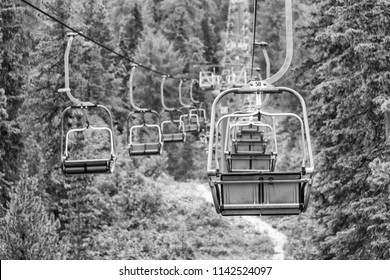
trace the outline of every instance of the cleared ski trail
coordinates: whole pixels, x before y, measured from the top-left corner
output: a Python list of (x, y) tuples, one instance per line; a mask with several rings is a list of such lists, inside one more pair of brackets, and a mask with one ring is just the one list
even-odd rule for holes
[[(273, 260), (281, 260), (285, 259), (284, 247), (287, 242), (287, 237), (281, 232), (272, 227), (271, 225), (263, 220), (259, 217), (253, 216), (243, 216), (242, 218), (250, 224), (257, 230), (262, 233), (266, 233), (271, 239), (274, 245), (274, 249), (275, 253), (272, 257)], [(196, 192), (207, 201), (212, 203), (212, 199), (210, 190), (208, 185), (202, 184), (196, 184)]]

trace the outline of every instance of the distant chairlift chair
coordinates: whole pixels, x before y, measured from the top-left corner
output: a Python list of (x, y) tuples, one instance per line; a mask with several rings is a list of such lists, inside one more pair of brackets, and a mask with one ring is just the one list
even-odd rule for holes
[[(271, 125), (257, 121), (256, 122), (250, 121), (240, 121), (230, 124), (226, 134), (225, 147), (224, 152), (227, 163), (228, 172), (268, 171), (273, 172), (275, 168), (277, 153), (277, 148), (276, 133), (274, 129)], [(264, 138), (264, 131), (260, 130), (262, 128), (270, 130), (273, 134), (273, 139), (274, 139), (272, 151), (266, 153), (268, 141)], [(238, 128), (240, 130), (235, 133), (231, 133)], [(228, 136), (232, 136), (229, 142)]]
[(191, 81), (190, 90), (190, 99), (194, 105), (195, 109), (191, 109), (190, 114), (196, 114), (198, 117), (198, 119), (201, 131), (202, 129), (206, 130), (208, 125), (208, 123), (206, 111), (204, 107), (204, 103), (197, 100), (196, 101), (193, 95), (193, 89), (195, 84), (199, 84), (199, 83), (196, 79), (192, 79)]
[[(136, 105), (135, 104), (133, 92), (133, 80), (137, 64), (133, 64), (131, 70), (129, 81), (129, 96), (130, 104), (134, 111), (128, 115), (127, 120), (128, 137), (127, 139), (129, 155), (132, 156), (157, 155), (161, 155), (163, 145), (162, 138), (162, 134), (160, 126), (160, 115), (156, 111), (145, 108), (141, 108)], [(138, 115), (141, 119), (141, 123), (134, 124), (134, 119), (139, 119)], [(153, 121), (152, 123), (148, 123), (147, 116), (150, 116)], [(143, 138), (148, 137), (147, 141)]]
[(185, 128), (185, 132), (198, 132), (200, 131), (200, 127), (199, 116), (192, 110), (197, 108), (196, 107), (192, 105), (188, 104), (185, 103), (182, 98), (182, 87), (183, 81), (181, 78), (179, 85), (179, 100), (182, 107), (179, 110), (183, 112), (183, 115), (180, 116), (180, 120), (183, 121)]
[(180, 142), (184, 142), (186, 138), (185, 127), (184, 122), (179, 117), (184, 114), (179, 110), (174, 108), (170, 108), (165, 105), (164, 96), (164, 84), (167, 77), (163, 75), (161, 85), (161, 102), (163, 109), (162, 113), (160, 114), (163, 121), (161, 122), (162, 140), (165, 143)]

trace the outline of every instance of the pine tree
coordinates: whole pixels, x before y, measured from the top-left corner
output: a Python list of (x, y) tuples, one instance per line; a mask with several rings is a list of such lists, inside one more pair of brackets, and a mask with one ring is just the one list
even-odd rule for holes
[[(95, 102), (100, 102), (105, 103), (112, 98), (112, 87), (109, 82), (113, 77), (114, 73), (111, 67), (114, 59), (113, 54), (91, 42), (85, 42), (84, 38), (77, 39), (83, 41), (83, 52), (82, 68), (82, 74), (86, 82), (86, 87), (81, 89), (86, 92), (86, 99)], [(112, 49), (112, 36), (108, 24), (108, 19), (106, 7), (101, 0), (99, 1), (87, 0), (84, 4), (82, 9), (81, 16), (84, 25), (83, 29), (88, 37), (92, 38), (96, 41)]]
[(137, 4), (135, 4), (132, 9), (127, 21), (123, 28), (121, 33), (119, 45), (123, 54), (128, 57), (133, 57), (137, 47), (142, 37), (143, 27), (142, 17), (141, 13)]
[(64, 248), (61, 244), (57, 230), (59, 227), (59, 221), (54, 219), (53, 214), (49, 215), (39, 194), (37, 178), (27, 176), (27, 169), (25, 166), (22, 170), (23, 175), (18, 183), (12, 187), (10, 194), (9, 208), (4, 218), (0, 220), (1, 225), (0, 230), (0, 259), (28, 260), (44, 260), (63, 259)]
[(163, 15), (163, 19), (162, 23), (159, 28), (169, 41), (173, 42), (175, 49), (180, 51), (182, 55), (186, 55), (186, 44), (191, 36), (189, 34), (200, 34), (200, 21), (203, 16), (203, 9), (202, 4), (199, 0), (193, 1), (183, 0), (185, 1), (174, 1), (170, 0), (168, 1), (163, 1), (161, 5), (161, 12)]
[[(71, 235), (64, 231), (77, 217), (70, 215), (75, 211), (68, 205), (73, 205), (75, 201), (71, 190), (83, 187), (84, 181), (76, 178), (65, 180), (60, 172), (60, 167), (61, 115), (64, 108), (70, 104), (64, 93), (58, 93), (58, 89), (64, 88), (64, 54), (67, 42), (66, 34), (69, 30), (57, 22), (46, 21), (39, 31), (36, 36), (38, 43), (34, 54), (35, 74), (32, 79), (32, 87), (29, 100), (26, 106), (27, 115), (26, 122), (30, 129), (26, 137), (35, 149), (28, 150), (27, 158), (35, 160), (29, 162), (29, 170), (36, 170), (40, 188), (44, 191), (43, 195), (50, 209), (61, 222), (61, 237), (67, 236), (72, 242), (66, 257), (74, 259), (78, 252), (72, 252), (74, 243)], [(70, 85), (73, 95), (80, 100), (86, 100), (88, 97), (86, 77), (91, 69), (86, 65), (84, 53), (91, 52), (98, 57), (99, 52), (77, 35), (73, 42), (70, 55)], [(79, 17), (77, 21), (71, 16), (76, 16), (74, 2), (56, 0), (43, 3), (43, 9), (61, 21), (81, 30), (77, 24), (70, 24), (70, 22), (80, 22)], [(78, 147), (84, 147), (86, 143), (78, 143)], [(68, 190), (68, 185), (72, 183), (72, 189)], [(78, 240), (83, 241), (84, 236)], [(99, 96), (99, 100), (105, 98)], [(89, 55), (88, 59), (93, 60)], [(100, 72), (96, 73), (99, 77)]]
[[(169, 42), (165, 36), (160, 31), (155, 33), (151, 28), (146, 28), (144, 32), (144, 38), (139, 45), (138, 49), (135, 56), (135, 61), (139, 62), (146, 66), (150, 67), (163, 73), (168, 73), (173, 75), (182, 74), (184, 67), (184, 57), (174, 48), (173, 43)], [(142, 96), (143, 100), (138, 101), (139, 106), (150, 108), (159, 112), (161, 111), (160, 92), (161, 82), (161, 78), (154, 73), (149, 71), (145, 71), (140, 68), (138, 70), (134, 80), (134, 84), (137, 85), (137, 93), (146, 93)], [(167, 79), (165, 85), (165, 91), (166, 102), (168, 106), (178, 105), (178, 99), (177, 84), (175, 80), (171, 79)]]
[(207, 62), (214, 63), (218, 63), (216, 55), (217, 49), (217, 39), (210, 25), (210, 20), (208, 15), (206, 15), (203, 19), (201, 23), (202, 30), (203, 34), (204, 54), (204, 58), (205, 58)]
[(319, 250), (319, 258), (332, 259), (389, 259), (390, 243), (383, 241), (389, 239), (388, 229), (390, 218), (389, 214), (390, 204), (388, 198), (389, 194), (387, 177), (389, 149), (385, 136), (384, 114), (388, 109), (387, 105), (390, 98), (388, 91), (389, 85), (390, 43), (390, 3), (386, 1), (365, 0), (361, 1), (328, 1), (318, 1), (319, 6), (306, 28), (305, 47), (314, 50), (314, 55), (302, 65), (305, 75), (301, 82), (312, 94), (310, 100), (311, 107), (312, 131), (315, 135), (317, 151), (317, 171), (315, 190), (315, 204), (314, 218), (318, 223), (318, 231), (313, 238)]
[(5, 206), (7, 199), (7, 193), (12, 182), (17, 180), (18, 176), (19, 157), (23, 149), (22, 133), (21, 132), (22, 126), (20, 122), (20, 110), (24, 101), (25, 95), (25, 85), (28, 79), (28, 54), (31, 49), (31, 38), (28, 26), (27, 28), (29, 18), (21, 6), (19, 2), (8, 0), (0, 2), (0, 104), (0, 136), (1, 134), (0, 149), (0, 209)]

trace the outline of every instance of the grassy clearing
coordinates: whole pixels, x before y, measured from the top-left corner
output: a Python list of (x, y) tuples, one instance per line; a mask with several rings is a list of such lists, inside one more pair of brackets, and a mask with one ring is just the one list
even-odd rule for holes
[(196, 259), (270, 259), (274, 253), (273, 245), (269, 237), (257, 231), (246, 221), (239, 217), (223, 217), (217, 214), (212, 203), (208, 202), (202, 197), (203, 185), (196, 182), (176, 182), (168, 177), (163, 177), (158, 185), (164, 201), (168, 208), (165, 214), (164, 233), (177, 235), (183, 243), (181, 247), (191, 251), (191, 255)]

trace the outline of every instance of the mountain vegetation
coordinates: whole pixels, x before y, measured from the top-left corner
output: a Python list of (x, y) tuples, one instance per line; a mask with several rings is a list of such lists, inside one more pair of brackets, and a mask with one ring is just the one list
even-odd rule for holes
[[(61, 113), (71, 103), (60, 89), (64, 87), (64, 52), (67, 44), (66, 27), (50, 19), (19, 0), (2, 0), (0, 6), (0, 259), (263, 259), (272, 257), (273, 247), (267, 236), (250, 229), (243, 219), (221, 217), (195, 190), (207, 180), (205, 147), (197, 140), (199, 135), (189, 135), (185, 144), (167, 144), (161, 156), (129, 157), (126, 147), (127, 127), (126, 119), (132, 109), (128, 95), (130, 62), (80, 36), (75, 36), (70, 55), (70, 88), (77, 99), (105, 105), (113, 114), (118, 160), (114, 174), (66, 177), (60, 171), (61, 139)], [(295, 50), (292, 71), (280, 82), (301, 92), (308, 104), (316, 165), (313, 192), (308, 212), (297, 217), (269, 218), (265, 219), (288, 236), (287, 257), (293, 259), (390, 259), (390, 176), (389, 152), (390, 122), (389, 80), (390, 50), (390, 2), (385, 0), (339, 1), (299, 0), (294, 2)], [(146, 0), (103, 0), (93, 1), (29, 0), (35, 5), (57, 19), (154, 72), (137, 67), (133, 87), (136, 105), (162, 112), (160, 90), (162, 77), (155, 72), (166, 73), (178, 77), (197, 78), (200, 63), (218, 63), (222, 57), (229, 0)], [(259, 38), (268, 42), (273, 74), (284, 60), (284, 32), (283, 1), (262, 0), (257, 31)], [(76, 159), (91, 155), (97, 158), (109, 152), (106, 134), (97, 132), (81, 137), (70, 138), (70, 152)], [(109, 124), (108, 116), (97, 110), (86, 116), (82, 110), (75, 110), (67, 116), (66, 125), (70, 128), (78, 125)], [(167, 77), (164, 89), (167, 105), (178, 108), (178, 81)], [(290, 152), (284, 158), (294, 158), (294, 148), (289, 140), (291, 127), (286, 123), (280, 123), (281, 145), (289, 147)], [(212, 95), (194, 87), (194, 96), (210, 106)], [(276, 100), (278, 108), (295, 108), (297, 104), (281, 98)], [(184, 100), (189, 100), (189, 81), (183, 85)], [(263, 67), (264, 61), (259, 57), (255, 62)]]

